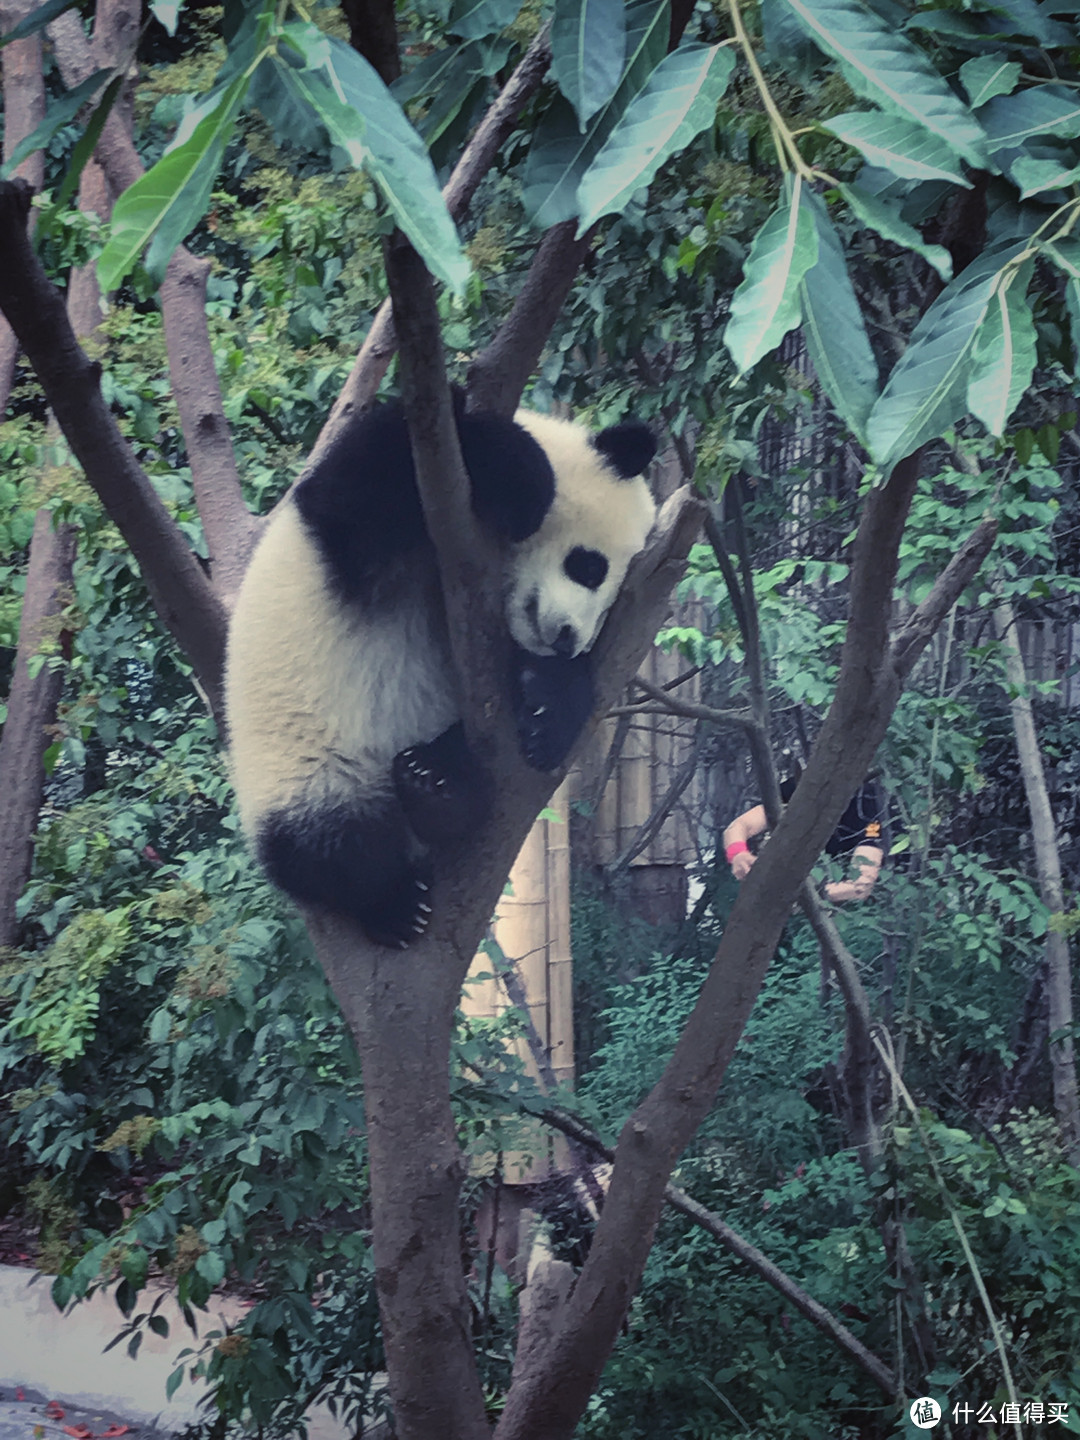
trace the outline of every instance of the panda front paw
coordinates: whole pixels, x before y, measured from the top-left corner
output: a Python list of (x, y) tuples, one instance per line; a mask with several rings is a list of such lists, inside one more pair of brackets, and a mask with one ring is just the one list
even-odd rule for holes
[(426, 844), (437, 845), (461, 839), (483, 823), (490, 808), (491, 794), (490, 779), (468, 749), (462, 725), (457, 724), (429, 743), (410, 747), (393, 758), (392, 774), (396, 792), (413, 832)]
[(367, 909), (361, 918), (362, 927), (370, 939), (376, 943), (390, 948), (404, 950), (421, 938), (427, 931), (431, 918), (431, 871), (427, 866), (419, 864), (409, 868), (396, 886), (382, 896), (378, 905)]
[(592, 708), (592, 687), (587, 658), (542, 657), (520, 652), (514, 690), (516, 722), (522, 756), (534, 768), (545, 771), (555, 770), (565, 761)]

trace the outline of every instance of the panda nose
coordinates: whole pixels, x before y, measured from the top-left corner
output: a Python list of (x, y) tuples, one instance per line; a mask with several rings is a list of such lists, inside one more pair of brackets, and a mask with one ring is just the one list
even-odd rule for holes
[(551, 643), (551, 648), (559, 655), (570, 657), (574, 653), (576, 641), (576, 633), (570, 625), (564, 625)]

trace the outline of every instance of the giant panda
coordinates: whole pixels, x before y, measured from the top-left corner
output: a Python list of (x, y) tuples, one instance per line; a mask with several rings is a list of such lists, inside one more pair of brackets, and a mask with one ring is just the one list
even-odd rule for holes
[[(350, 423), (328, 453), (279, 508), (254, 551), (231, 618), (225, 677), (226, 715), (232, 773), (243, 831), (270, 879), (298, 902), (350, 917), (378, 944), (403, 948), (424, 932), (430, 918), (431, 848), (463, 837), (484, 820), (492, 800), (486, 770), (469, 751), (455, 701), (454, 671), (434, 548), (427, 532), (402, 408), (396, 402), (372, 408)], [(455, 395), (456, 420), (475, 516), (497, 539), (505, 556), (505, 610), (513, 660), (507, 682), (523, 757), (538, 770), (558, 768), (594, 706), (588, 653), (636, 552), (643, 547), (656, 510), (643, 475), (656, 451), (650, 428), (633, 419), (594, 433), (577, 423), (523, 410), (513, 418), (467, 411)]]

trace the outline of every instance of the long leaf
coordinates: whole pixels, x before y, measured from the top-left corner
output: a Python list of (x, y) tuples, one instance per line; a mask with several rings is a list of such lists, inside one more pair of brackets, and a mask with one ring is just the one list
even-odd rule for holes
[(366, 60), (344, 42), (325, 35), (308, 22), (293, 21), (283, 26), (283, 36), (305, 61), (304, 69), (282, 64), (282, 78), (314, 109), (335, 144), (342, 148), (356, 167), (365, 169), (378, 186), (395, 219), (431, 271), (455, 291), (461, 291), (471, 271), (442, 195), (426, 147), (379, 76)]
[(612, 98), (622, 76), (627, 47), (627, 20), (624, 0), (555, 0), (551, 32), (552, 72), (562, 93), (574, 108), (582, 132), (590, 118)]
[(817, 261), (806, 272), (800, 287), (804, 335), (813, 366), (826, 395), (857, 438), (865, 440), (865, 422), (879, 393), (878, 369), (848, 271), (844, 249), (822, 200), (811, 192), (803, 192), (802, 201), (810, 213), (817, 236)]
[(818, 257), (817, 231), (807, 206), (802, 201), (802, 180), (797, 178), (789, 184), (788, 197), (767, 220), (753, 241), (742, 279), (731, 300), (730, 317), (722, 338), (740, 374), (746, 371), (772, 350), (801, 319), (801, 281)]
[(626, 66), (613, 98), (594, 116), (583, 135), (571, 106), (557, 97), (535, 133), (526, 163), (523, 186), (523, 202), (527, 216), (543, 230), (576, 216), (578, 183), (625, 110), (665, 55), (670, 27), (669, 0), (633, 0), (627, 8)]
[(459, 0), (452, 7), (446, 27), (449, 33), (456, 34), (467, 40), (475, 40), (499, 33), (514, 21), (521, 7), (521, 0)]
[(21, 20), (13, 29), (0, 37), (0, 48), (18, 40), (24, 39), (44, 28), (61, 15), (78, 4), (78, 0), (46, 0), (46, 2)]
[(1019, 62), (1006, 60), (990, 55), (983, 55), (965, 62), (961, 67), (959, 74), (974, 110), (999, 95), (1012, 93), (1024, 68)]
[(729, 48), (688, 45), (669, 54), (656, 68), (643, 90), (635, 97), (582, 178), (578, 189), (579, 235), (605, 214), (622, 212), (634, 192), (650, 183), (659, 168), (673, 155), (680, 152), (713, 121), (718, 104), (734, 68), (734, 56)]
[(1010, 241), (987, 250), (946, 287), (931, 305), (914, 330), (906, 352), (894, 368), (867, 422), (868, 450), (885, 470), (929, 439), (938, 436), (967, 411), (966, 388), (975, 338), (1002, 275), (1028, 247), (1026, 241)]
[(844, 113), (821, 122), (825, 129), (859, 150), (868, 164), (884, 169), (904, 179), (945, 179), (970, 188), (955, 152), (935, 135), (914, 123), (901, 117), (880, 112), (861, 111)]
[(894, 23), (860, 0), (785, 0), (824, 51), (837, 59), (852, 90), (892, 113), (909, 118), (973, 164), (981, 166), (985, 159), (985, 138), (977, 120), (927, 58)]
[(1034, 264), (1029, 261), (997, 287), (975, 338), (967, 395), (969, 409), (984, 424), (991, 435), (1001, 436), (1009, 418), (1029, 386), (1036, 361), (1036, 331), (1034, 317), (1026, 292)]
[(112, 71), (107, 68), (97, 71), (86, 80), (51, 104), (43, 120), (15, 149), (0, 173), (4, 178), (8, 178), (27, 156), (44, 147), (60, 130), (73, 121), (81, 109), (104, 83)]
[(112, 290), (128, 274), (151, 237), (162, 236), (155, 259), (160, 269), (163, 249), (165, 259), (198, 222), (204, 212), (206, 202), (248, 86), (249, 76), (245, 74), (234, 80), (185, 141), (170, 151), (119, 197), (114, 207), (111, 236), (98, 261), (98, 279), (103, 290)]
[(840, 184), (838, 189), (851, 208), (859, 222), (888, 240), (923, 256), (946, 283), (952, 278), (952, 258), (943, 246), (926, 242), (918, 230), (903, 220), (898, 209), (852, 185)]
[(1032, 136), (1045, 135), (1068, 139), (1080, 136), (1080, 96), (1062, 87), (1044, 86), (994, 98), (980, 110), (980, 118), (994, 150), (1017, 147)]

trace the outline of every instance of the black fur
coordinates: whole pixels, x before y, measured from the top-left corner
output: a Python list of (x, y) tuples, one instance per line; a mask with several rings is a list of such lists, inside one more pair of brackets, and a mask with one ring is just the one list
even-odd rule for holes
[(400, 807), (390, 804), (377, 811), (356, 815), (343, 806), (301, 819), (293, 812), (274, 812), (264, 818), (257, 840), (259, 859), (273, 882), (300, 902), (347, 916), (357, 922), (376, 943), (403, 949), (426, 930), (430, 915), (431, 866), (426, 858), (413, 856)]
[[(376, 406), (350, 422), (314, 472), (296, 487), (295, 502), (325, 559), (334, 586), (344, 602), (378, 605), (387, 567), (424, 549), (430, 549), (403, 410), (398, 402)], [(472, 488), (472, 505), (478, 519), (502, 539), (519, 543), (539, 529), (554, 499), (555, 479), (548, 459), (536, 440), (512, 420), (492, 413), (465, 413), (460, 395), (454, 397), (460, 445)]]
[(451, 843), (472, 833), (486, 822), (493, 799), (491, 777), (468, 748), (463, 726), (459, 721), (430, 743), (413, 746), (395, 757), (392, 772), (396, 790), (409, 823), (416, 835), (427, 844), (437, 845)]
[(603, 454), (611, 466), (620, 477), (627, 479), (643, 474), (655, 456), (657, 448), (656, 438), (649, 426), (639, 421), (631, 419), (609, 427), (597, 434), (593, 441), (595, 448)]
[(522, 755), (533, 768), (549, 772), (562, 764), (592, 712), (595, 702), (589, 654), (574, 657), (534, 655), (515, 646), (512, 680), (512, 698)]

